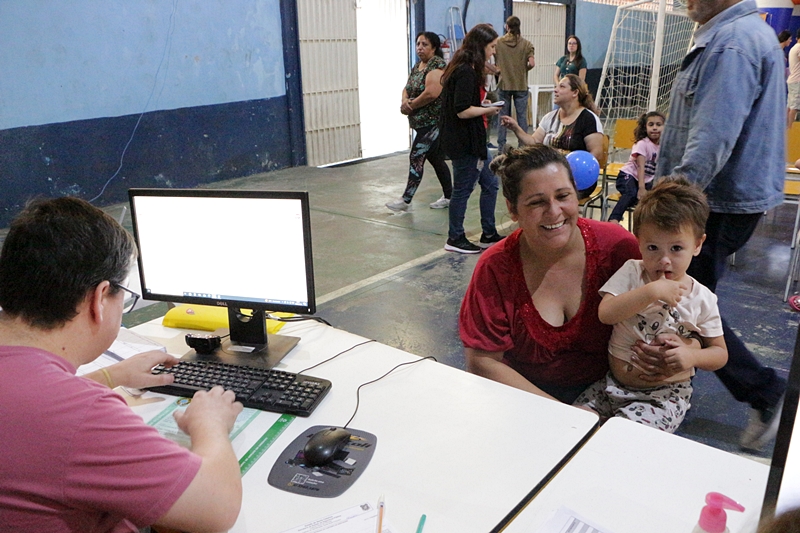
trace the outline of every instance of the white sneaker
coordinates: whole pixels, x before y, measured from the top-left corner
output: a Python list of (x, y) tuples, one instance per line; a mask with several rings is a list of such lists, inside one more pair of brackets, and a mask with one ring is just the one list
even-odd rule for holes
[(740, 447), (747, 450), (762, 451), (769, 442), (776, 436), (781, 416), (784, 399), (782, 396), (777, 405), (771, 408), (761, 411), (750, 408), (748, 425), (743, 432), (740, 441)]
[(409, 208), (409, 203), (406, 203), (401, 197), (400, 199), (386, 203), (385, 206), (391, 210), (396, 211), (405, 211)]
[(441, 209), (449, 207), (450, 203), (450, 199), (446, 198), (443, 195), (441, 198), (434, 202), (430, 204), (430, 208), (435, 209)]

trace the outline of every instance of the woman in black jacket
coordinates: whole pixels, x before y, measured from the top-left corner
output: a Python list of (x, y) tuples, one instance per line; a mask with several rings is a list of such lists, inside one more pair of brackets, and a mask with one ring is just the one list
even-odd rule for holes
[[(485, 78), (484, 71), (486, 62), (494, 53), (498, 35), (489, 24), (477, 24), (467, 35), (442, 76), (442, 97), (441, 142), (444, 150), (452, 160), (454, 181), (449, 214), (449, 232), (445, 250), (463, 253), (476, 253), (502, 239), (496, 231), (494, 213), (499, 185), (496, 176), (489, 170), (484, 117), (496, 115), (500, 107), (482, 107), (481, 89)], [(477, 182), (481, 185), (480, 205), (482, 234), (477, 246), (466, 238), (463, 224), (468, 200)]]

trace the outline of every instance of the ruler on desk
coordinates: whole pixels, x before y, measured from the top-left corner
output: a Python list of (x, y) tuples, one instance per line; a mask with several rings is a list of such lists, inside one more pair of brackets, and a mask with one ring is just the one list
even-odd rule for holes
[(283, 414), (278, 419), (245, 454), (239, 461), (240, 469), (242, 476), (258, 461), (272, 444), (292, 422), (296, 417), (292, 415)]

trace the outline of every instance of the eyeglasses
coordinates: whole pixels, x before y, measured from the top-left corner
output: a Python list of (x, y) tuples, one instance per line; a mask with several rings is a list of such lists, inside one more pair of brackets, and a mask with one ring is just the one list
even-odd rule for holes
[(130, 313), (134, 308), (136, 304), (141, 297), (141, 295), (122, 285), (118, 283), (114, 282), (110, 282), (111, 285), (116, 288), (124, 291), (131, 295), (132, 299), (133, 300), (129, 299), (125, 304), (123, 308), (123, 313)]

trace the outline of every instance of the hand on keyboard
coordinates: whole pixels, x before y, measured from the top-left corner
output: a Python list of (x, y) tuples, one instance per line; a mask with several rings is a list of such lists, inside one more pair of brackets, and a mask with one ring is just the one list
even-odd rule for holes
[(170, 374), (174, 376), (174, 383), (149, 388), (154, 391), (181, 396), (192, 396), (198, 391), (207, 391), (217, 385), (234, 392), (236, 399), (246, 407), (301, 416), (309, 416), (332, 386), (331, 381), (288, 372), (228, 364), (210, 361), (183, 361), (169, 368), (159, 365), (152, 370), (154, 374)]
[(115, 386), (122, 386), (134, 388), (142, 388), (172, 384), (172, 376), (168, 374), (152, 374), (151, 369), (157, 365), (170, 367), (180, 362), (178, 358), (158, 350), (139, 353), (106, 368)]
[(177, 410), (173, 412), (178, 427), (187, 434), (191, 436), (196, 435), (200, 432), (216, 431), (221, 430), (224, 436), (228, 435), (232, 429), (237, 416), (241, 413), (243, 407), (241, 403), (235, 401), (235, 395), (230, 391), (226, 391), (217, 386), (208, 391), (197, 391), (191, 403), (186, 410)]

